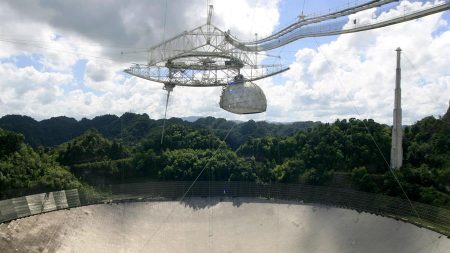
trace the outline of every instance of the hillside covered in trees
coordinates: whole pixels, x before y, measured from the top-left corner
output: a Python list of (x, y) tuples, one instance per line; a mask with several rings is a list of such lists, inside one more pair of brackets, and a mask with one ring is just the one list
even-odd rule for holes
[[(120, 117), (113, 115), (108, 115), (98, 116), (92, 119), (88, 119), (84, 118), (79, 121), (75, 119), (62, 116), (39, 121), (27, 116), (15, 115), (7, 115), (0, 118), (0, 128), (20, 133), (25, 136), (25, 142), (33, 147), (43, 146), (44, 147), (54, 147), (70, 140), (80, 135), (89, 129), (95, 129), (104, 136), (109, 139), (114, 139), (131, 146), (138, 144), (142, 139), (155, 131), (160, 132), (163, 122), (162, 120), (156, 120), (152, 119), (146, 114), (125, 113)], [(185, 121), (179, 118), (174, 118), (168, 119), (168, 124), (175, 124), (192, 127), (209, 129), (216, 135), (223, 138), (229, 129), (234, 126), (232, 131), (227, 139), (227, 143), (235, 149), (250, 138), (261, 137), (268, 135), (281, 136), (285, 136), (293, 134), (300, 130), (306, 129), (320, 124), (320, 122), (307, 121), (281, 124), (281, 123), (256, 122), (251, 120), (244, 123), (240, 123), (226, 120), (222, 118), (205, 117), (192, 122)]]
[[(148, 119), (148, 115), (126, 114), (120, 117), (108, 115), (79, 121), (64, 117), (38, 122), (23, 116), (5, 116), (0, 121), (0, 125), (18, 133), (5, 130), (0, 130), (0, 187), (4, 196), (15, 189), (32, 188), (58, 189), (149, 180), (193, 180), (205, 169), (199, 180), (240, 181), (251, 181), (263, 184), (273, 182), (298, 183), (334, 186), (337, 178), (343, 178), (348, 181), (344, 186), (359, 190), (404, 197), (388, 168), (391, 127), (369, 120), (345, 119), (325, 124), (310, 122), (303, 122), (288, 124), (277, 124), (251, 121), (240, 123), (208, 117), (199, 119), (192, 123), (177, 119), (168, 120), (163, 144), (161, 141), (161, 121)], [(450, 208), (450, 122), (443, 118), (427, 117), (405, 128), (404, 143), (404, 167), (395, 173), (411, 199), (443, 207)], [(28, 135), (33, 140), (27, 142)]]
[(23, 135), (0, 129), (0, 198), (7, 197), (14, 193), (23, 194), (37, 190), (45, 190), (62, 189), (79, 188), (83, 186), (81, 182), (72, 174), (69, 168), (60, 165), (52, 154), (47, 153), (42, 149), (35, 149), (24, 143), (24, 139)]

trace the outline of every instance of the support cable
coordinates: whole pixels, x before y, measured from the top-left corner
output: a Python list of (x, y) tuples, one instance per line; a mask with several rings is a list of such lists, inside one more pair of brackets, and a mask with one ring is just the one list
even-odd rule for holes
[(162, 129), (161, 138), (160, 144), (162, 145), (163, 143), (165, 131), (165, 127), (167, 118), (168, 102), (169, 104), (170, 93), (172, 92), (173, 88), (174, 87), (170, 87), (167, 85), (165, 85), (165, 89), (167, 89), (167, 93), (165, 107), (165, 111), (164, 116)]
[[(213, 229), (212, 224), (213, 220), (213, 211), (211, 197), (211, 190), (213, 181), (212, 180), (212, 170), (211, 167), (208, 171), (208, 205), (210, 209), (208, 214), (208, 242), (209, 252), (213, 252)], [(210, 2), (210, 0), (207, 0), (207, 4), (206, 8), (207, 12), (207, 31), (208, 35), (207, 40), (209, 44), (211, 39), (211, 37), (210, 36), (212, 32), (211, 25), (213, 10), (213, 8)], [(208, 73), (208, 78), (210, 78), (211, 73)], [(217, 74), (216, 77), (217, 79)]]
[(304, 19), (305, 19), (304, 11), (306, 0), (303, 0), (302, 10), (301, 11), (301, 15), (298, 17), (303, 20)]
[[(221, 148), (223, 143), (225, 143), (226, 140), (229, 135), (236, 125), (237, 124), (233, 124), (223, 139), (219, 144), (217, 148), (210, 158), (208, 160), (205, 165), (194, 180), (183, 194), (179, 201), (177, 202), (181, 203), (183, 201), (194, 185), (198, 180), (205, 170), (211, 161), (216, 155)], [(152, 241), (155, 236), (156, 236), (163, 226), (163, 224), (167, 222), (172, 216), (175, 210), (176, 207), (175, 204), (164, 220), (160, 224), (158, 228), (154, 231), (147, 241), (145, 241), (143, 245), (138, 251), (138, 253), (143, 251), (146, 245)]]
[[(389, 171), (390, 171), (401, 190), (403, 194), (409, 203), (411, 208), (421, 222), (423, 223), (423, 221), (421, 217), (404, 189), (404, 188), (397, 176), (391, 167), (374, 137), (364, 120), (362, 120), (364, 126), (370, 137), (387, 166)], [(355, 111), (357, 115), (361, 118), (361, 115), (353, 102), (348, 95), (342, 81), (336, 72), (331, 62), (324, 52), (320, 51), (320, 46), (317, 41), (314, 37), (314, 41), (316, 44), (318, 52), (322, 54), (324, 57), (326, 61), (333, 71), (335, 78), (337, 82), (345, 92), (345, 95), (347, 99), (352, 105), (353, 110)]]
[(402, 51), (402, 55), (414, 69), (415, 70), (417, 74), (419, 74), (420, 77), (423, 81), (424, 83), (425, 81), (426, 80), (424, 76), (412, 62), (407, 55), (403, 52)]
[[(164, 85), (164, 89), (168, 90), (167, 91), (167, 94), (165, 106), (165, 111), (164, 116), (162, 129), (161, 138), (160, 144), (162, 145), (163, 144), (165, 129), (166, 122), (167, 116), (167, 112), (170, 94), (173, 89), (174, 86), (173, 85), (169, 83)], [(165, 39), (166, 30), (167, 16), (167, 0), (165, 2), (164, 18), (163, 33), (162, 40), (164, 43)], [(172, 74), (170, 68), (169, 70), (169, 82), (170, 82), (172, 78)], [(166, 43), (165, 43), (163, 48), (162, 49), (161, 54), (163, 54), (166, 48)]]

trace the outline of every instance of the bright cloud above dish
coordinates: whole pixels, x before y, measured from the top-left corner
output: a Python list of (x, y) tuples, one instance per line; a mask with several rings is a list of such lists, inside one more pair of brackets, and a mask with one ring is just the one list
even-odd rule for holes
[[(145, 60), (145, 54), (120, 54), (120, 52), (137, 50), (148, 47), (187, 29), (191, 29), (205, 22), (206, 10), (204, 1), (168, 1), (166, 22), (164, 31), (164, 1), (130, 1), (110, 1), (108, 5), (101, 1), (94, 1), (90, 4), (82, 4), (78, 1), (36, 1), (31, 4), (18, 1), (8, 1), (0, 4), (0, 20), (4, 26), (0, 51), (0, 100), (1, 114), (25, 114), (39, 119), (62, 115), (79, 118), (107, 114), (121, 114), (128, 111), (148, 114), (153, 118), (160, 118), (163, 114), (165, 94), (161, 84), (153, 83), (124, 74), (122, 70), (132, 63)], [(169, 116), (211, 116), (245, 120), (252, 118), (259, 120), (284, 121), (319, 120), (328, 122), (340, 118), (358, 117), (356, 110), (364, 117), (387, 123), (391, 121), (393, 98), (395, 59), (394, 49), (399, 46), (403, 48), (405, 57), (403, 67), (403, 107), (406, 123), (411, 123), (427, 115), (438, 115), (444, 112), (450, 97), (450, 75), (448, 68), (450, 33), (446, 19), (442, 18), (442, 13), (386, 28), (336, 37), (334, 41), (311, 48), (299, 48), (294, 61), (290, 63), (291, 70), (280, 79), (269, 79), (258, 82), (265, 92), (268, 99), (268, 110), (265, 114), (250, 116), (237, 116), (221, 110), (218, 105), (221, 88), (190, 88), (176, 87), (169, 107)], [(230, 30), (242, 38), (252, 38), (253, 34), (270, 34), (278, 24), (280, 13), (278, 1), (260, 0), (249, 0), (241, 3), (239, 8), (231, 1), (215, 1), (214, 23), (225, 30)], [(372, 12), (358, 14), (361, 19)]]

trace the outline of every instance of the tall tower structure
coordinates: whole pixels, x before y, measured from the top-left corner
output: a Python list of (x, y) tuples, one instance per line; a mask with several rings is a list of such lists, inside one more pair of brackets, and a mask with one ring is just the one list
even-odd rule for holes
[(395, 89), (395, 98), (393, 114), (393, 126), (392, 133), (391, 156), (391, 168), (395, 169), (399, 169), (402, 165), (403, 160), (402, 137), (403, 133), (402, 128), (402, 120), (401, 97), (401, 48), (396, 48), (397, 56), (396, 78)]

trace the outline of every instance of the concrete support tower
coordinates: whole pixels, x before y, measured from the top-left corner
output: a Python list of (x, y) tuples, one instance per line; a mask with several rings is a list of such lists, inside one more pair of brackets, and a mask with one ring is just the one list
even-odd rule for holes
[(403, 132), (402, 129), (402, 120), (401, 97), (401, 65), (400, 67), (401, 59), (401, 48), (396, 48), (397, 56), (396, 79), (395, 94), (395, 98), (393, 114), (393, 126), (392, 133), (391, 156), (391, 168), (395, 169), (399, 169), (402, 165), (403, 158), (402, 139)]

